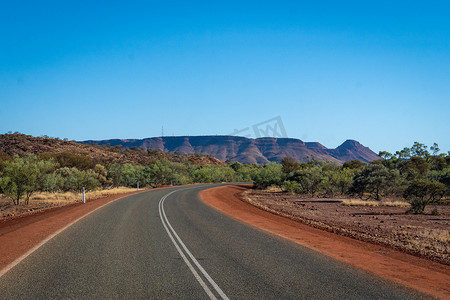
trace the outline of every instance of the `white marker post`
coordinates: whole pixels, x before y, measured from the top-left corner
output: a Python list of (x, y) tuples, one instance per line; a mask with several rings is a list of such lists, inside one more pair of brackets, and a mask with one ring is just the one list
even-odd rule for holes
[(137, 182), (137, 191), (139, 191), (139, 182)]
[(85, 187), (83, 187), (82, 190), (83, 199), (83, 203), (86, 203), (85, 194)]

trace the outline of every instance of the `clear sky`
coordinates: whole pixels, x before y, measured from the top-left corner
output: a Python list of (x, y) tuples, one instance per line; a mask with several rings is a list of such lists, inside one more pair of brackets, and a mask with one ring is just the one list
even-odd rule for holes
[(16, 131), (37, 136), (44, 135), (78, 140), (120, 138), (139, 138), (159, 136), (164, 125), (164, 135), (224, 135), (280, 115), (288, 136), (308, 141), (317, 141), (332, 149), (348, 139), (355, 139), (375, 150), (396, 151), (417, 141), (430, 145), (436, 141), (444, 152), (450, 151), (450, 3), (446, 1), (279, 1), (222, 1), (218, 3), (211, 1), (79, 1), (2, 1), (0, 11), (0, 133)]

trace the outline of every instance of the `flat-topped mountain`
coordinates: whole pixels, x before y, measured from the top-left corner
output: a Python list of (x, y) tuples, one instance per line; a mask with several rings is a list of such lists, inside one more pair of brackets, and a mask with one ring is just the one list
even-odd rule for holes
[(154, 149), (167, 152), (177, 152), (183, 154), (190, 154), (199, 153), (217, 158), (223, 161), (231, 160), (243, 163), (254, 163), (263, 164), (272, 161), (280, 162), (284, 157), (289, 156), (296, 160), (305, 162), (313, 159), (330, 161), (340, 163), (347, 161), (356, 159), (365, 162), (369, 162), (380, 158), (378, 155), (368, 148), (353, 140), (348, 140), (338, 147), (334, 149), (329, 149), (317, 142), (304, 142), (298, 139), (292, 138), (275, 138), (269, 137), (253, 139), (244, 137), (234, 136), (179, 136), (175, 137), (157, 137), (141, 139), (131, 139), (91, 140), (81, 142), (87, 144), (108, 145), (115, 146), (120, 145), (124, 148), (138, 147), (145, 150), (150, 149)]

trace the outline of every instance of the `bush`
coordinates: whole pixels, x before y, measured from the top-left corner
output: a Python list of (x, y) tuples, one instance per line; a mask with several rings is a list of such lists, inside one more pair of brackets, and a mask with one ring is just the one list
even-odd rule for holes
[(212, 165), (205, 165), (195, 170), (192, 175), (195, 182), (209, 183), (230, 182), (235, 181), (235, 172), (232, 168), (224, 166)]
[(270, 162), (262, 167), (256, 175), (255, 178), (254, 182), (257, 188), (265, 188), (269, 186), (274, 185), (280, 186), (282, 182), (283, 175), (282, 166), (279, 164), (274, 162)]
[(282, 185), (282, 190), (288, 193), (293, 194), (300, 194), (304, 192), (302, 187), (299, 183), (295, 181), (291, 181), (287, 180), (288, 181), (284, 181)]
[(446, 190), (445, 185), (439, 182), (428, 180), (430, 179), (420, 179), (412, 182), (405, 191), (404, 196), (411, 204), (411, 212), (415, 214), (424, 213), (426, 205), (432, 202), (436, 202), (441, 199), (444, 194)]

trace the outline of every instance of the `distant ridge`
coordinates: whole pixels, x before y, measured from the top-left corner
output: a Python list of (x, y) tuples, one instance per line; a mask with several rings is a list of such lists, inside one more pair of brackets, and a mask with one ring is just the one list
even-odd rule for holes
[(118, 147), (105, 147), (85, 144), (73, 141), (62, 140), (57, 138), (41, 137), (35, 137), (28, 135), (17, 133), (12, 134), (0, 134), (0, 152), (3, 152), (10, 156), (18, 155), (21, 156), (28, 154), (39, 154), (49, 152), (57, 152), (55, 153), (67, 152), (76, 153), (90, 157), (94, 163), (102, 163), (106, 165), (112, 163), (123, 163), (148, 164), (158, 159), (164, 158), (174, 162), (183, 162), (188, 161), (194, 164), (207, 165), (205, 164), (225, 165), (225, 163), (213, 157), (197, 155), (184, 155), (177, 153), (165, 153), (158, 151), (145, 152), (138, 149), (132, 149), (129, 151), (124, 151)]
[(86, 144), (109, 145), (114, 146), (121, 145), (125, 148), (138, 147), (145, 150), (150, 149), (155, 149), (167, 152), (178, 152), (182, 154), (189, 154), (200, 153), (214, 157), (223, 161), (231, 160), (243, 163), (251, 163), (264, 164), (271, 161), (280, 162), (284, 157), (289, 156), (300, 162), (305, 162), (313, 159), (341, 163), (351, 160), (359, 160), (365, 162), (370, 162), (381, 158), (376, 153), (354, 140), (348, 140), (338, 147), (334, 149), (329, 149), (317, 142), (304, 142), (299, 139), (291, 138), (277, 138), (267, 137), (254, 139), (250, 138), (235, 136), (177, 136), (175, 137), (157, 137), (141, 139), (121, 139), (99, 140), (89, 140), (81, 142)]

